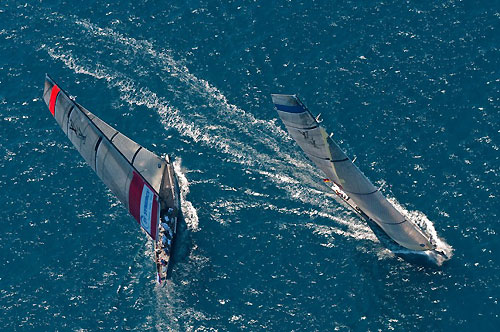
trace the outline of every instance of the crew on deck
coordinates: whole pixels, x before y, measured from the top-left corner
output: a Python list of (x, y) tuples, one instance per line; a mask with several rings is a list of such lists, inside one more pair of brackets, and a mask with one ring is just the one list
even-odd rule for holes
[(173, 238), (174, 216), (173, 218), (174, 208), (170, 208), (166, 211), (162, 211), (161, 217), (160, 228), (160, 237), (158, 252), (158, 259), (161, 266), (161, 271), (166, 273), (166, 272), (171, 251), (171, 247)]

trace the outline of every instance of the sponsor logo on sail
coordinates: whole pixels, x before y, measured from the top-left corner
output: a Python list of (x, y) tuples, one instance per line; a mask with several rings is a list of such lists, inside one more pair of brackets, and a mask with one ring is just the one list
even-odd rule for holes
[(143, 188), (141, 198), (140, 220), (141, 226), (151, 234), (151, 225), (152, 209), (154, 194), (148, 186), (144, 185)]

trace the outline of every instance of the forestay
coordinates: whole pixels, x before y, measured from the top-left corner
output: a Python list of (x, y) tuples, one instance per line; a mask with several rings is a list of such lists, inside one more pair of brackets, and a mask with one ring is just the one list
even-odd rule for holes
[(157, 237), (160, 213), (160, 189), (167, 165), (165, 161), (133, 141), (75, 102), (47, 76), (45, 82), (43, 97), (51, 113), (64, 132), (89, 165), (106, 185), (126, 207), (130, 213), (154, 241)]
[(296, 96), (273, 94), (272, 98), (280, 116), (291, 136), (314, 163), (324, 172), (326, 176), (345, 192), (359, 208), (365, 214), (382, 228), (391, 238), (402, 246), (414, 250), (426, 250), (434, 249), (428, 239), (417, 226), (403, 216), (364, 175), (329, 136), (323, 128), (319, 126), (318, 122)]

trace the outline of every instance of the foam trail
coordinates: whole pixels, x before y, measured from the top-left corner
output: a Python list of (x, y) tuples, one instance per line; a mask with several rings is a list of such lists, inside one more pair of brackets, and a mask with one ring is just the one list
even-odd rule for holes
[(231, 215), (238, 211), (243, 209), (268, 210), (287, 216), (293, 215), (301, 217), (307, 217), (311, 220), (315, 220), (319, 217), (333, 222), (333, 224), (324, 225), (311, 222), (304, 224), (296, 224), (285, 222), (288, 225), (293, 225), (299, 227), (305, 227), (313, 230), (314, 233), (328, 237), (327, 235), (335, 234), (353, 238), (360, 240), (366, 240), (374, 242), (379, 242), (377, 238), (365, 222), (360, 219), (353, 216), (343, 216), (344, 209), (340, 206), (332, 206), (331, 204), (320, 209), (316, 209), (286, 208), (277, 206), (266, 200), (259, 202), (250, 203), (245, 199), (239, 199), (233, 200), (222, 199), (210, 203), (210, 210), (213, 211), (212, 218), (221, 224), (227, 224), (227, 220), (223, 216)]
[(176, 77), (180, 80), (188, 85), (194, 90), (210, 99), (209, 105), (218, 104), (223, 106), (220, 110), (226, 115), (232, 115), (231, 120), (238, 120), (238, 123), (246, 123), (250, 127), (254, 127), (258, 125), (268, 129), (271, 132), (277, 133), (283, 138), (290, 140), (288, 134), (278, 126), (275, 125), (274, 121), (269, 121), (258, 119), (249, 113), (228, 102), (227, 98), (214, 86), (207, 81), (199, 78), (192, 74), (186, 66), (182, 62), (175, 59), (170, 55), (168, 51), (157, 51), (151, 42), (144, 40), (138, 40), (134, 38), (125, 36), (109, 28), (101, 28), (87, 20), (78, 20), (74, 21), (85, 28), (90, 32), (96, 35), (113, 39), (113, 41), (132, 48), (135, 51), (142, 51), (143, 54), (148, 54), (161, 65), (169, 72), (171, 76)]
[(189, 183), (182, 169), (181, 164), (181, 159), (177, 157), (173, 164), (174, 168), (178, 181), (180, 189), (181, 201), (182, 202), (181, 207), (184, 219), (189, 229), (193, 231), (199, 231), (199, 219), (197, 213), (197, 211), (189, 200), (187, 200), (187, 196), (189, 192)]
[(337, 227), (333, 227), (328, 225), (321, 225), (314, 223), (308, 223), (304, 226), (311, 229), (317, 234), (324, 235), (336, 234), (341, 236), (354, 238), (358, 240), (366, 240), (374, 242), (379, 242), (375, 235), (367, 225), (358, 219), (341, 217), (337, 217), (330, 213), (321, 212), (316, 210), (304, 210), (284, 208), (280, 208), (271, 204), (267, 204), (267, 206), (260, 207), (263, 209), (267, 209), (285, 214), (291, 214), (299, 216), (308, 215), (313, 221), (317, 216), (334, 221), (338, 225), (346, 226), (349, 230), (344, 230)]
[[(152, 61), (160, 67), (160, 70), (166, 71), (168, 75), (162, 75), (161, 79), (168, 85), (171, 78), (175, 78), (185, 84), (189, 87), (189, 91), (205, 98), (209, 107), (214, 108), (219, 116), (219, 120), (224, 121), (229, 124), (233, 124), (243, 133), (250, 137), (249, 138), (259, 142), (272, 149), (279, 158), (270, 158), (268, 154), (262, 154), (254, 153), (253, 161), (265, 161), (273, 165), (286, 164), (294, 164), (300, 167), (310, 167), (308, 164), (291, 157), (289, 151), (282, 151), (283, 141), (291, 141), (290, 137), (281, 127), (276, 125), (274, 121), (262, 120), (228, 102), (227, 98), (214, 86), (207, 81), (199, 78), (192, 74), (189, 70), (182, 62), (175, 59), (170, 55), (168, 51), (157, 51), (149, 41), (141, 40), (125, 36), (109, 28), (101, 28), (94, 24), (86, 20), (78, 20), (77, 18), (76, 23), (82, 26), (91, 33), (97, 36), (110, 38), (115, 44), (120, 44), (128, 48), (123, 52), (128, 53), (130, 48), (135, 52), (150, 56)], [(254, 134), (257, 129), (259, 135)]]

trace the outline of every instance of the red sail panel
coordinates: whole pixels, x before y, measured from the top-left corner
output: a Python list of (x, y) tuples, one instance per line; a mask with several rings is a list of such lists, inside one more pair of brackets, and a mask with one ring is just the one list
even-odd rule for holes
[(143, 182), (140, 176), (135, 172), (133, 172), (133, 177), (130, 184), (129, 189), (129, 211), (134, 218), (138, 221), (140, 221), (140, 201), (142, 193)]
[(60, 90), (60, 88), (56, 85), (54, 84), (53, 88), (52, 88), (49, 105), (49, 109), (52, 115), (54, 116), (55, 114), (55, 106), (58, 94), (59, 94)]
[(142, 177), (134, 171), (133, 174), (129, 189), (129, 210), (131, 214), (138, 222), (145, 231), (151, 236), (153, 240), (156, 240), (157, 234), (157, 228), (159, 216), (159, 197), (148, 184), (144, 181)]

